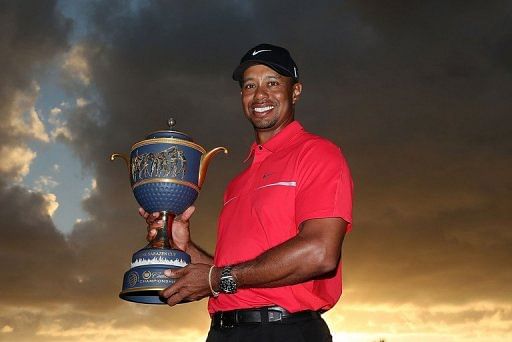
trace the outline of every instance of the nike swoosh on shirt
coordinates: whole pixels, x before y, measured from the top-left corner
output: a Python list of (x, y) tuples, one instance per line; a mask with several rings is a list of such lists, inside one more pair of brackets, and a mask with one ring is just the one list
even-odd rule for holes
[(271, 50), (256, 50), (252, 52), (252, 56), (254, 56), (262, 52), (269, 51), (273, 51)]

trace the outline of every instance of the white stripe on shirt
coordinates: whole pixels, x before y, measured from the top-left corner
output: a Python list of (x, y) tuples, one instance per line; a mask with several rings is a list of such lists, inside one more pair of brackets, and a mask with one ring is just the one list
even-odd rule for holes
[(294, 181), (281, 181), (283, 182), (278, 182), (265, 185), (262, 186), (257, 188), (258, 189), (259, 189), (272, 186), (283, 186), (296, 187), (296, 182)]

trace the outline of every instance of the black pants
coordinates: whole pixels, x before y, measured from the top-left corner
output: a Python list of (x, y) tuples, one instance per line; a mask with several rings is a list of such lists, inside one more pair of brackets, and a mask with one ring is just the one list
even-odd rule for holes
[(302, 320), (298, 320), (269, 323), (249, 323), (243, 324), (230, 328), (211, 328), (206, 341), (209, 342), (264, 342), (268, 341), (291, 342), (328, 342), (332, 340), (328, 326), (320, 316), (319, 318), (309, 318)]

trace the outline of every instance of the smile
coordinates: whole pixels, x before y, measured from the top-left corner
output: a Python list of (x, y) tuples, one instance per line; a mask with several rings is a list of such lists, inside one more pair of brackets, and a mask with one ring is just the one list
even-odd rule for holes
[(257, 107), (253, 109), (256, 113), (262, 113), (270, 110), (274, 108), (274, 106), (268, 106), (264, 107)]

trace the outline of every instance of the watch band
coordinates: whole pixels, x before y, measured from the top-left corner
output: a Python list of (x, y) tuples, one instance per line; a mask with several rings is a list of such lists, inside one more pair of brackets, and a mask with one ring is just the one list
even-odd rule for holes
[(221, 272), (219, 285), (220, 289), (221, 292), (227, 294), (233, 294), (237, 292), (237, 282), (235, 277), (231, 273), (233, 266), (229, 265), (224, 267)]

